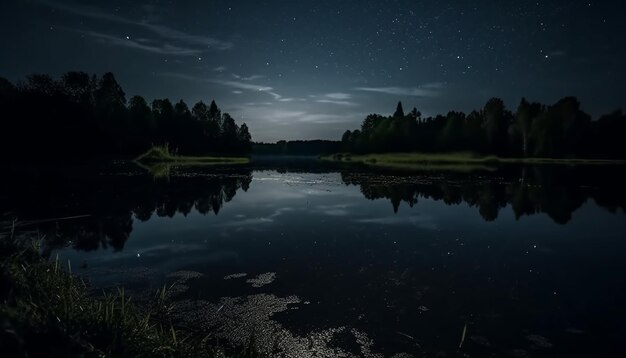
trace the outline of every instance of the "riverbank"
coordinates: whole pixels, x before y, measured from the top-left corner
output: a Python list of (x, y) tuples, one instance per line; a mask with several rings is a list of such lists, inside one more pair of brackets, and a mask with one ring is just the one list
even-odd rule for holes
[(144, 165), (169, 164), (192, 166), (218, 164), (245, 164), (249, 163), (249, 158), (245, 157), (227, 157), (205, 156), (181, 156), (172, 154), (167, 146), (154, 146), (145, 153), (137, 157), (135, 161)]
[[(39, 241), (28, 239), (15, 239), (9, 234), (0, 238), (0, 323), (2, 327), (0, 334), (0, 344), (6, 357), (42, 357), (46, 356), (85, 357), (225, 357), (223, 351), (211, 345), (206, 338), (196, 337), (175, 327), (168, 315), (169, 307), (167, 286), (159, 289), (150, 301), (137, 305), (133, 297), (128, 296), (122, 288), (96, 296), (90, 295), (87, 284), (72, 274), (71, 262), (60, 262), (58, 257), (50, 262), (40, 255)], [(246, 347), (238, 356), (253, 357), (256, 353), (254, 347)]]
[(542, 158), (502, 158), (494, 156), (482, 156), (467, 152), (459, 153), (395, 153), (369, 154), (357, 155), (349, 153), (340, 153), (328, 156), (323, 156), (319, 158), (322, 160), (336, 162), (355, 163), (359, 163), (367, 165), (385, 167), (391, 167), (401, 169), (435, 169), (466, 170), (483, 169), (487, 170), (496, 168), (497, 166), (509, 164), (554, 165), (626, 165), (626, 161), (622, 160)]

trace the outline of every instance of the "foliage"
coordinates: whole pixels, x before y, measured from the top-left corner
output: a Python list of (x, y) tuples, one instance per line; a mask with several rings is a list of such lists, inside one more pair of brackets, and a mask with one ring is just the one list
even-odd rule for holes
[(139, 162), (151, 163), (152, 162), (171, 162), (175, 161), (175, 157), (170, 152), (168, 144), (161, 146), (155, 146), (151, 147), (148, 151), (142, 154), (135, 159)]
[(127, 101), (125, 92), (112, 73), (106, 73), (100, 78), (81, 72), (67, 72), (58, 81), (47, 75), (36, 74), (15, 85), (0, 77), (0, 106), (2, 113), (0, 117), (0, 155), (6, 160), (35, 160), (46, 161), (59, 158), (79, 160), (98, 158), (134, 158), (154, 145), (163, 147), (167, 142), (174, 153), (183, 155), (246, 154), (251, 150), (251, 136), (245, 123), (239, 126), (228, 113), (222, 113), (213, 100), (208, 107), (201, 100), (190, 109), (182, 99), (174, 104), (168, 99), (156, 99), (149, 104), (142, 96), (133, 96)]
[[(127, 357), (131, 356), (154, 357), (225, 357), (222, 350), (210, 344), (207, 338), (196, 338), (191, 334), (176, 328), (171, 324), (168, 315), (167, 287), (158, 290), (154, 301), (147, 305), (137, 306), (121, 287), (111, 293), (106, 292), (100, 297), (89, 296), (86, 285), (71, 274), (71, 262), (63, 263), (57, 258), (51, 262), (44, 260), (39, 254), (38, 242), (25, 239), (5, 238), (0, 243), (0, 265), (2, 302), (0, 306), (0, 321), (3, 326), (0, 341), (5, 356), (16, 357)], [(254, 344), (250, 343), (239, 352), (236, 357), (256, 357)]]
[(244, 164), (249, 163), (249, 158), (245, 157), (219, 157), (197, 156), (179, 156), (171, 153), (168, 144), (161, 146), (154, 146), (147, 151), (136, 158), (135, 163), (147, 170), (156, 177), (167, 177), (173, 166), (201, 166), (227, 164)]
[(370, 114), (363, 121), (360, 129), (344, 132), (341, 141), (341, 151), (359, 154), (368, 153), (413, 152), (449, 152), (468, 151), (484, 155), (494, 155), (502, 157), (594, 158), (619, 159), (626, 159), (626, 147), (621, 137), (626, 129), (626, 116), (620, 111), (602, 117), (596, 121), (592, 121), (590, 116), (582, 111), (579, 101), (573, 97), (567, 97), (550, 106), (530, 102), (523, 98), (515, 114), (506, 109), (503, 100), (496, 98), (490, 99), (481, 111), (473, 111), (469, 114), (452, 111), (445, 115), (423, 118), (421, 113), (415, 108), (405, 116), (401, 102), (392, 116), (387, 117), (377, 114)]
[(87, 296), (84, 284), (69, 273), (71, 263), (63, 264), (57, 260), (50, 264), (37, 257), (35, 249), (26, 248), (15, 252), (3, 259), (2, 266), (3, 283), (10, 286), (5, 293), (0, 311), (5, 328), (2, 338), (2, 346), (10, 352), (8, 356), (134, 356), (142, 354), (149, 356), (186, 356), (183, 352), (187, 350), (182, 341), (177, 339), (173, 328), (153, 323), (150, 313), (141, 313), (131, 302), (122, 289), (114, 294), (105, 294), (101, 299), (92, 299)]

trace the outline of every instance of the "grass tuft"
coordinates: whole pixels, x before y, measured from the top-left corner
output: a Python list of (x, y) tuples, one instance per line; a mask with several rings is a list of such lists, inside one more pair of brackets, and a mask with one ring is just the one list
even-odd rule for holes
[[(5, 237), (0, 243), (0, 342), (4, 356), (17, 357), (25, 356), (38, 357), (60, 356), (69, 357), (128, 357), (132, 356), (153, 357), (225, 357), (223, 350), (209, 345), (206, 339), (193, 339), (190, 333), (176, 329), (167, 316), (167, 286), (157, 293), (157, 302), (146, 307), (136, 306), (122, 287), (110, 292), (104, 292), (101, 297), (90, 296), (85, 283), (70, 273), (70, 262), (63, 266), (58, 257), (51, 261), (41, 258), (39, 245), (34, 241)], [(233, 356), (240, 356), (252, 348), (245, 346), (243, 351)]]
[(139, 156), (135, 159), (135, 163), (150, 172), (156, 178), (168, 178), (173, 168), (178, 167), (200, 166), (221, 165), (233, 165), (248, 164), (250, 160), (246, 157), (225, 157), (203, 156), (181, 156), (173, 154), (170, 150), (168, 144), (161, 146), (154, 146), (145, 153)]

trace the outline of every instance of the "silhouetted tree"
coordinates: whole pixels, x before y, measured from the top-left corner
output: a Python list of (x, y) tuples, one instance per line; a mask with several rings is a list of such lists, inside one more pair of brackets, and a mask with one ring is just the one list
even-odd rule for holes
[(133, 96), (127, 105), (125, 92), (112, 73), (106, 73), (100, 78), (81, 72), (67, 72), (58, 81), (45, 74), (33, 74), (16, 87), (5, 79), (0, 79), (0, 146), (2, 159), (18, 162), (22, 159), (37, 160), (44, 162), (51, 158), (70, 158), (79, 160), (91, 158), (124, 158), (133, 157), (145, 151), (153, 144), (171, 144), (172, 147), (188, 154), (235, 153), (242, 154), (250, 151), (251, 143), (241, 139), (249, 137), (238, 132), (236, 122), (228, 122), (237, 130), (231, 131), (228, 139), (222, 138), (219, 125), (221, 112), (213, 100), (210, 109), (200, 101), (191, 112), (183, 100), (174, 105), (167, 99), (155, 99), (149, 108), (145, 99), (139, 96)]
[(97, 110), (101, 113), (114, 113), (121, 112), (125, 108), (126, 102), (125, 92), (116, 80), (112, 73), (105, 73), (101, 79), (94, 94)]
[(187, 121), (191, 119), (191, 113), (186, 103), (181, 99), (174, 107), (174, 115), (176, 120), (179, 121)]
[(221, 122), (222, 117), (220, 109), (219, 109), (214, 100), (212, 100), (209, 107), (208, 115), (208, 119), (217, 122), (221, 125), (220, 120)]
[(444, 149), (451, 150), (463, 150), (468, 149), (465, 144), (464, 136), (465, 118), (465, 114), (461, 112), (455, 112), (453, 111), (448, 113), (447, 117), (446, 124), (442, 132), (442, 144)]
[(192, 114), (193, 118), (199, 121), (208, 121), (209, 119), (209, 110), (205, 103), (201, 101), (200, 101), (194, 105), (192, 109)]
[(533, 121), (539, 116), (542, 110), (542, 106), (537, 103), (530, 103), (524, 98), (522, 98), (517, 110), (515, 117), (515, 130), (521, 133), (522, 149), (521, 151), (522, 155), (527, 156), (530, 154), (529, 144), (530, 140)]
[(79, 104), (84, 107), (88, 107), (92, 106), (95, 100), (94, 95), (97, 80), (88, 74), (83, 72), (69, 72), (62, 75), (61, 80), (61, 86), (64, 93), (72, 103)]
[(394, 118), (402, 118), (405, 116), (402, 104), (401, 102), (398, 102), (396, 110), (393, 115)]
[(237, 151), (239, 153), (247, 153), (251, 151), (252, 147), (252, 137), (249, 131), (249, 129), (246, 123), (242, 123), (238, 130), (237, 139), (238, 146)]
[(146, 148), (155, 141), (155, 125), (152, 111), (143, 97), (139, 96), (133, 96), (129, 101), (128, 111), (131, 119), (131, 136), (134, 140), (132, 148), (132, 152), (135, 153), (140, 152)]
[(509, 125), (505, 107), (503, 101), (498, 98), (491, 98), (484, 107), (484, 128), (485, 126), (487, 144), (491, 153), (499, 154), (503, 154), (507, 145), (507, 133)]
[[(545, 106), (539, 103), (529, 103), (526, 99), (522, 99), (514, 116), (506, 109), (502, 100), (498, 98), (492, 98), (487, 102), (482, 111), (473, 111), (467, 116), (461, 112), (449, 112), (447, 116), (438, 115), (434, 117), (422, 118), (421, 114), (415, 107), (407, 116), (400, 116), (401, 111), (397, 110), (393, 116), (385, 117), (378, 114), (369, 114), (363, 121), (359, 130), (344, 132), (341, 138), (341, 150), (357, 153), (402, 151), (421, 151), (426, 152), (466, 150), (484, 154), (492, 154), (504, 156), (583, 157), (626, 158), (625, 149), (620, 136), (624, 131), (626, 120), (621, 112), (602, 117), (600, 121), (591, 121), (590, 116), (581, 110), (579, 101), (573, 97), (565, 97), (552, 106)], [(400, 102), (397, 109), (401, 109)]]

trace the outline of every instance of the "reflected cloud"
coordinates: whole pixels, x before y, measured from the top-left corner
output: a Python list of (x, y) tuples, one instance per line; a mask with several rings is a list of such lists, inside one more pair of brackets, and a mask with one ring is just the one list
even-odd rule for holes
[[(287, 212), (294, 211), (294, 209), (290, 207), (277, 208), (270, 216), (264, 217), (250, 218), (244, 219), (227, 221), (216, 226), (223, 227), (232, 227), (241, 228), (245, 227), (261, 225), (270, 224), (275, 222), (275, 218)], [(235, 216), (239, 218), (239, 215)]]
[(397, 225), (408, 224), (416, 226), (425, 229), (433, 230), (437, 230), (438, 227), (435, 221), (434, 217), (428, 216), (410, 216), (406, 217), (398, 216), (389, 216), (385, 217), (377, 217), (375, 218), (357, 219), (353, 222), (369, 224), (390, 225)]
[(355, 206), (355, 204), (351, 204), (345, 203), (347, 204), (324, 205), (318, 205), (311, 211), (314, 213), (318, 213), (323, 215), (332, 216), (346, 216), (352, 213), (346, 209)]

